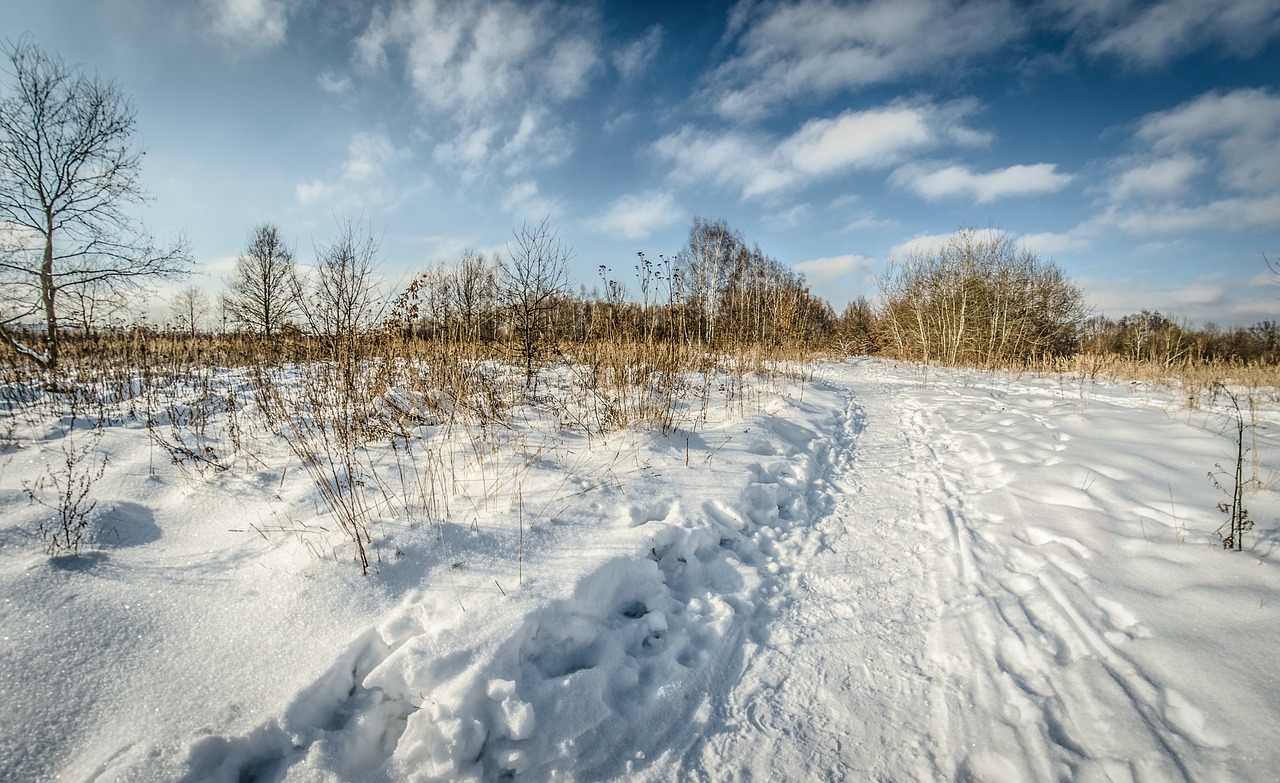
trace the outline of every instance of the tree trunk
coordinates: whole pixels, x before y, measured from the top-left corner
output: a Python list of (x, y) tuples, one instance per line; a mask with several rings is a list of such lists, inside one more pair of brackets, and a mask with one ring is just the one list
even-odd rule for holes
[(53, 243), (53, 215), (46, 212), (46, 222), (45, 245), (40, 274), (41, 296), (46, 319), (47, 359), (45, 366), (52, 372), (57, 370), (59, 349), (59, 338), (56, 305), (56, 296), (57, 290), (53, 269), (54, 250)]

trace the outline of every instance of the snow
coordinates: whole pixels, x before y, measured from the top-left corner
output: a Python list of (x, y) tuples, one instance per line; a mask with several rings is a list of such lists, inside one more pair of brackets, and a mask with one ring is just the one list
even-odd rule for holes
[[(1256, 526), (1243, 553), (1221, 551), (1219, 493), (1206, 474), (1234, 457), (1224, 400), (1143, 384), (925, 368), (868, 360), (817, 366), (812, 378), (759, 383), (755, 394), (714, 400), (705, 418), (693, 401), (670, 433), (627, 431), (594, 436), (530, 414), (516, 422), (494, 451), (450, 452), (449, 476), (391, 478), (428, 469), (384, 448), (368, 457), (382, 488), (403, 487), (399, 500), (371, 504), (378, 568), (363, 577), (314, 484), (282, 445), (261, 434), (227, 472), (174, 466), (138, 421), (122, 420), (102, 432), (107, 471), (95, 487), (94, 540), (77, 556), (47, 557), (33, 531), (48, 509), (28, 502), (24, 489), (63, 456), (60, 423), (27, 418), (0, 459), (0, 628), (0, 779), (101, 781), (766, 780), (1275, 780), (1280, 761), (1280, 678), (1273, 663), (1280, 630), (1275, 440), (1280, 411), (1272, 390), (1255, 391), (1259, 486), (1245, 495)], [(410, 489), (434, 486), (441, 519), (413, 511), (428, 504)], [(435, 449), (451, 449), (435, 420), (417, 430)], [(385, 404), (404, 412), (423, 402), (392, 392)]]

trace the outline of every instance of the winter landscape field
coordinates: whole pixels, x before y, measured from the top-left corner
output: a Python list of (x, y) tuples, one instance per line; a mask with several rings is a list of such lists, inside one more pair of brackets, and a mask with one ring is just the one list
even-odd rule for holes
[[(63, 399), (10, 407), (0, 471), (0, 779), (93, 781), (768, 780), (1272, 781), (1280, 767), (1280, 679), (1274, 662), (1280, 631), (1274, 389), (1241, 390), (1248, 529), (1240, 552), (1223, 550), (1223, 529), (1239, 444), (1236, 411), (1225, 391), (1071, 375), (967, 371), (861, 358), (793, 365), (768, 377), (726, 374), (671, 400), (666, 426), (582, 427), (592, 398), (553, 406), (577, 380), (557, 370), (492, 432), (440, 417), (441, 406), (390, 383), (374, 406), (390, 433), (351, 450), (309, 451), (327, 431), (286, 417), (269, 426), (262, 382), (226, 370), (204, 376), (215, 391), (170, 387), (165, 416), (120, 386), (90, 415)], [(46, 533), (85, 477), (91, 487), (78, 554), (46, 555)], [(273, 383), (307, 385), (307, 368), (283, 369)], [(178, 401), (235, 398), (214, 413)]]
[(960, 783), (1280, 781), (1280, 318), (1280, 4), (1273, 0), (705, 0), (699, 3), (604, 0), (0, 0), (0, 783), (260, 783), (482, 781), (952, 781)]

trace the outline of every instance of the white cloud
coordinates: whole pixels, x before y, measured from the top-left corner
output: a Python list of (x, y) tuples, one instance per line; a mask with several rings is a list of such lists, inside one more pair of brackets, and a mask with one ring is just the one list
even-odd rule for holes
[(1157, 311), (1175, 319), (1197, 324), (1211, 321), (1225, 326), (1251, 324), (1275, 317), (1275, 300), (1272, 292), (1258, 289), (1255, 280), (1221, 275), (1203, 277), (1182, 285), (1166, 285), (1139, 278), (1104, 279), (1084, 277), (1075, 280), (1086, 293), (1086, 297), (1100, 314), (1115, 318), (1145, 310)]
[(811, 120), (781, 145), (781, 152), (795, 170), (807, 175), (853, 167), (884, 167), (909, 152), (936, 144), (935, 130), (931, 128), (928, 113), (916, 108), (904, 106), (862, 112), (848, 111), (835, 118)]
[(489, 159), (492, 163), (504, 165), (507, 175), (514, 176), (534, 167), (558, 165), (568, 158), (572, 146), (565, 129), (555, 123), (547, 112), (530, 108), (523, 113), (515, 129), (502, 145)]
[(465, 166), (480, 164), (488, 158), (491, 146), (498, 129), (492, 126), (479, 126), (459, 134), (453, 140), (437, 144), (432, 155), (437, 161)]
[(492, 168), (510, 175), (563, 161), (572, 151), (569, 134), (552, 110), (584, 95), (594, 79), (604, 71), (597, 12), (586, 7), (494, 0), (487, 2), (459, 2), (455, 0), (396, 0), (387, 11), (376, 11), (355, 45), (355, 63), (367, 72), (398, 66), (444, 139), (436, 149), (436, 159), (464, 166), (464, 179), (473, 179)]
[(1060, 253), (1074, 252), (1088, 249), (1091, 245), (1087, 235), (1087, 227), (1078, 227), (1064, 233), (1043, 232), (1013, 235), (999, 228), (963, 229), (945, 234), (920, 235), (892, 247), (889, 254), (893, 259), (915, 254), (930, 254), (946, 248), (960, 236), (966, 235), (976, 242), (983, 243), (994, 242), (1011, 237), (1016, 247), (1032, 252), (1044, 259), (1049, 259)]
[(1175, 58), (1209, 47), (1217, 47), (1222, 53), (1234, 56), (1251, 56), (1280, 32), (1280, 6), (1272, 0), (1164, 0), (1153, 4), (1143, 4), (1134, 12), (1128, 3), (1110, 3), (1105, 11), (1078, 13), (1068, 18), (1075, 24), (1084, 23), (1097, 28), (1092, 34), (1096, 36), (1089, 46), (1092, 52), (1116, 57), (1144, 67), (1160, 66)]
[(820, 280), (844, 277), (858, 271), (867, 269), (874, 265), (875, 260), (861, 255), (850, 254), (812, 259), (795, 264), (794, 268), (812, 279)]
[(799, 187), (855, 169), (880, 169), (890, 167), (923, 150), (983, 135), (964, 128), (959, 119), (975, 107), (969, 103), (940, 105), (899, 103), (861, 111), (847, 111), (835, 117), (810, 120), (790, 136), (778, 141), (763, 134), (734, 131), (718, 134), (687, 127), (656, 141), (653, 151), (674, 164), (673, 178), (690, 183), (710, 181), (719, 186), (740, 188), (744, 197), (759, 197)]
[(603, 123), (602, 130), (606, 133), (613, 134), (633, 124), (639, 115), (634, 111), (624, 111), (610, 118)]
[(536, 222), (548, 217), (555, 218), (561, 214), (562, 208), (556, 200), (541, 195), (537, 183), (532, 180), (524, 180), (513, 184), (502, 199), (502, 206), (505, 211), (527, 222)]
[(286, 0), (207, 0), (207, 8), (211, 14), (213, 31), (233, 47), (249, 49), (265, 49), (283, 42), (286, 36), (288, 4)]
[(297, 185), (295, 190), (298, 201), (305, 205), (324, 203), (339, 204), (345, 207), (358, 208), (369, 206), (393, 208), (403, 202), (409, 193), (395, 184), (399, 178), (394, 168), (412, 157), (408, 150), (396, 147), (384, 133), (358, 132), (352, 136), (348, 144), (347, 155), (339, 167), (340, 175), (335, 181), (319, 179)]
[(1087, 281), (1086, 288), (1097, 305), (1104, 312), (1118, 315), (1138, 312), (1142, 310), (1152, 310), (1175, 316), (1185, 315), (1189, 305), (1225, 304), (1224, 291), (1221, 284), (1198, 282), (1175, 288), (1153, 288), (1131, 279), (1120, 281), (1107, 281), (1101, 285), (1091, 280)]
[(615, 68), (624, 79), (633, 79), (642, 74), (657, 55), (661, 48), (665, 32), (661, 26), (655, 24), (646, 31), (645, 35), (623, 46), (611, 56), (611, 61)]
[(353, 136), (348, 146), (348, 156), (342, 167), (343, 177), (346, 181), (353, 183), (369, 183), (385, 175), (388, 166), (409, 159), (410, 153), (406, 150), (396, 148), (386, 135), (363, 132), (359, 132)]
[(824, 0), (802, 0), (786, 3), (739, 4), (732, 12), (727, 35), (737, 38), (737, 53), (712, 73), (703, 95), (723, 117), (755, 119), (774, 113), (780, 104), (800, 99), (827, 97), (841, 91), (892, 82), (906, 75), (956, 69), (969, 59), (992, 51), (1022, 35), (1025, 26), (1022, 6), (1005, 0), (978, 0), (961, 4), (947, 0), (876, 0), (855, 4), (840, 4)]
[(324, 91), (331, 94), (338, 95), (345, 94), (351, 89), (352, 83), (350, 77), (326, 71), (321, 73), (317, 78), (317, 85)]
[(813, 211), (812, 207), (807, 204), (796, 204), (782, 211), (771, 214), (766, 217), (766, 223), (772, 227), (793, 228), (808, 220)]
[(672, 178), (687, 183), (709, 182), (722, 187), (743, 187), (766, 174), (770, 166), (767, 139), (734, 131), (718, 134), (686, 126), (680, 130), (660, 138), (653, 145), (654, 153), (673, 164)]
[(1125, 171), (1112, 182), (1109, 189), (1112, 199), (1123, 199), (1136, 197), (1157, 198), (1170, 198), (1184, 194), (1188, 189), (1192, 180), (1205, 170), (1204, 159), (1188, 154), (1176, 154), (1150, 162), (1138, 164)]
[(314, 180), (311, 182), (298, 184), (295, 189), (297, 199), (301, 204), (308, 205), (321, 202), (331, 197), (337, 191), (334, 186), (321, 180)]
[(8, 221), (0, 220), (0, 252), (12, 252), (32, 250), (43, 246), (43, 238), (39, 233), (27, 226)]
[(994, 242), (1008, 236), (1008, 232), (995, 228), (985, 228), (983, 229), (962, 229), (945, 234), (920, 235), (892, 247), (890, 251), (890, 257), (901, 257), (912, 254), (921, 253), (931, 253), (945, 248), (961, 235), (966, 235), (978, 243)]
[(1127, 232), (1138, 235), (1177, 234), (1200, 230), (1280, 229), (1280, 193), (1265, 197), (1249, 197), (1227, 198), (1191, 206), (1167, 203), (1150, 208), (1130, 211), (1114, 209), (1096, 218), (1095, 222), (1104, 225), (1113, 225)]
[[(1148, 149), (1119, 163), (1126, 169), (1108, 185), (1109, 205), (1092, 223), (1100, 227), (1115, 227), (1135, 235), (1174, 235), (1199, 230), (1234, 231), (1280, 229), (1280, 98), (1267, 89), (1240, 89), (1225, 93), (1214, 90), (1171, 109), (1147, 115), (1140, 120), (1134, 138)], [(1215, 175), (1218, 188), (1196, 178), (1209, 174)]]
[(1256, 193), (1280, 191), (1280, 97), (1265, 89), (1239, 89), (1228, 93), (1210, 92), (1170, 110), (1149, 115), (1142, 120), (1136, 135), (1139, 140), (1149, 142), (1159, 152), (1204, 149), (1216, 155), (1223, 184), (1235, 190)]
[(1021, 235), (1018, 239), (1020, 245), (1042, 257), (1052, 257), (1057, 254), (1084, 250), (1090, 248), (1090, 242), (1075, 230), (1062, 233), (1046, 232)]
[(221, 280), (228, 276), (235, 270), (239, 256), (237, 255), (225, 255), (212, 258), (201, 263), (199, 273), (214, 280)]
[(531, 6), (503, 0), (496, 2), (446, 2), (442, 0), (400, 0), (387, 14), (376, 14), (357, 42), (357, 60), (367, 67), (378, 68), (388, 64), (388, 52), (394, 49), (403, 54), (406, 74), (415, 90), (432, 108), (468, 112), (504, 105), (531, 95), (566, 99), (580, 95), (600, 63), (599, 49), (589, 16), (545, 3)]
[(677, 206), (671, 194), (659, 191), (649, 191), (644, 193), (625, 195), (615, 201), (608, 211), (587, 223), (591, 228), (602, 233), (627, 239), (641, 239), (649, 237), (655, 230), (673, 225), (680, 221), (684, 214)]
[(900, 225), (898, 220), (878, 217), (872, 213), (866, 213), (855, 218), (842, 229), (845, 233), (864, 231), (882, 231), (895, 229)]
[(894, 173), (894, 181), (911, 189), (929, 200), (950, 196), (970, 195), (980, 203), (987, 203), (1003, 197), (1020, 196), (1057, 192), (1073, 181), (1073, 176), (1058, 172), (1055, 164), (1039, 163), (1028, 165), (1016, 165), (984, 173), (975, 173), (966, 167), (954, 165), (931, 169), (916, 164), (904, 167)]
[(583, 95), (602, 63), (600, 53), (595, 42), (584, 37), (571, 36), (562, 39), (555, 44), (551, 57), (546, 67), (546, 77), (549, 81), (547, 86), (552, 97), (559, 101), (566, 101)]

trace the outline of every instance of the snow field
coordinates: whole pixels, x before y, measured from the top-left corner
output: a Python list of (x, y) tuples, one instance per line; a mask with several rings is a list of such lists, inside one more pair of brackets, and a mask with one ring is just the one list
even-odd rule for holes
[[(1269, 664), (1277, 642), (1276, 497), (1269, 487), (1246, 496), (1258, 526), (1247, 553), (1222, 553), (1215, 537), (1220, 496), (1204, 474), (1229, 454), (1221, 408), (1185, 409), (1178, 393), (1140, 386), (915, 368), (863, 360), (820, 367), (814, 382), (787, 384), (670, 434), (631, 432), (589, 437), (551, 422), (522, 419), (497, 452), (452, 451), (433, 421), (419, 430), (435, 454), (371, 453), (366, 464), (380, 568), (363, 578), (309, 478), (265, 438), (254, 462), (198, 476), (155, 459), (139, 427), (108, 428), (103, 443), (111, 458), (95, 527), (98, 542), (79, 558), (45, 558), (30, 532), (39, 509), (26, 503), (19, 488), (51, 454), (30, 443), (10, 452), (1, 478), (0, 581), (4, 581), (0, 779), (173, 781), (692, 780), (1269, 780), (1280, 766), (1280, 750), (1261, 739), (1280, 729), (1280, 681)], [(1277, 410), (1260, 408), (1261, 475), (1268, 475)], [(400, 500), (377, 502), (388, 486), (406, 488)]]
[[(1210, 532), (1220, 523), (1214, 490), (1204, 473), (1228, 454), (1223, 415), (1180, 409), (1167, 397), (1143, 401), (1114, 386), (1085, 390), (1088, 399), (1066, 396), (1042, 383), (990, 376), (962, 383), (942, 372), (905, 401), (910, 442), (936, 470), (923, 471), (937, 510), (933, 517), (946, 556), (939, 558), (941, 618), (934, 641), (934, 659), (942, 671), (932, 700), (944, 708), (942, 739), (952, 744), (956, 778), (976, 780), (1265, 780), (1278, 758), (1259, 764), (1259, 753), (1245, 738), (1260, 725), (1276, 725), (1277, 681), (1248, 637), (1275, 633), (1277, 615), (1260, 597), (1275, 595), (1274, 544), (1259, 540), (1252, 556), (1224, 553)], [(1250, 498), (1275, 515), (1273, 492)], [(1241, 679), (1225, 676), (1234, 661), (1250, 673)]]

